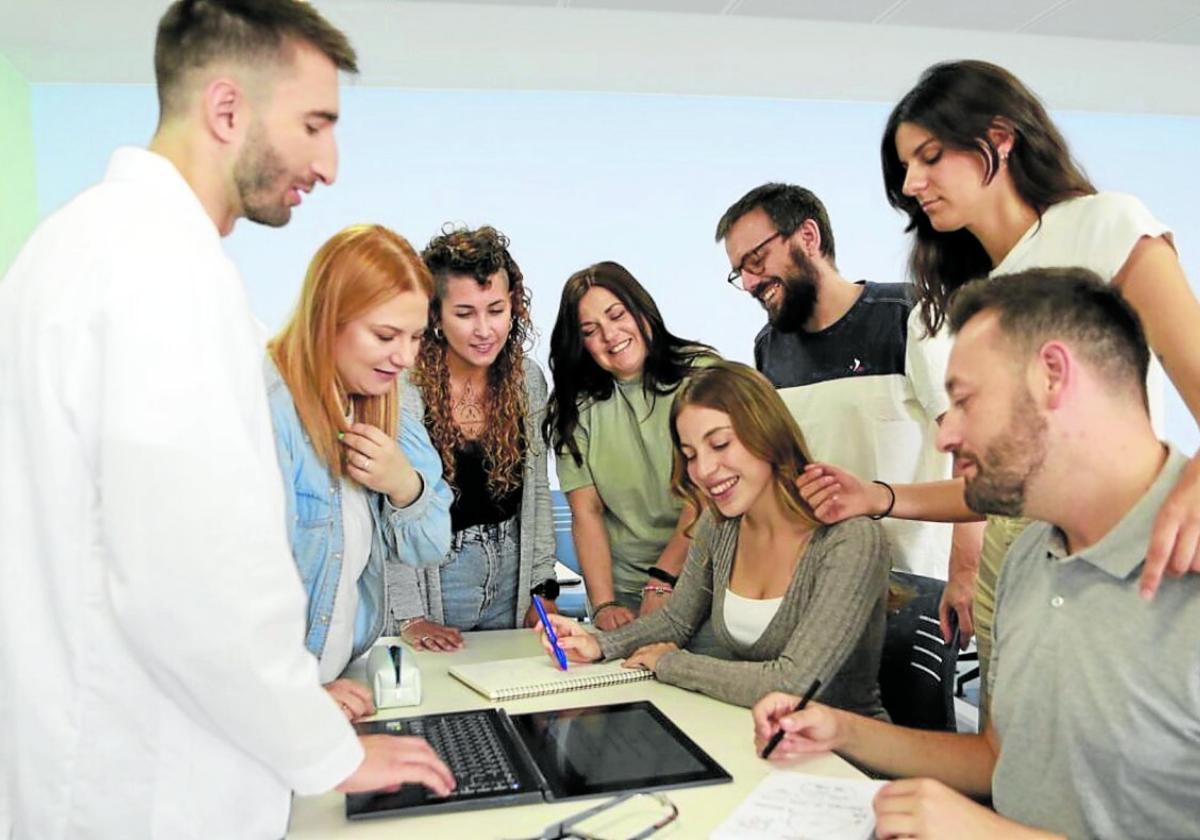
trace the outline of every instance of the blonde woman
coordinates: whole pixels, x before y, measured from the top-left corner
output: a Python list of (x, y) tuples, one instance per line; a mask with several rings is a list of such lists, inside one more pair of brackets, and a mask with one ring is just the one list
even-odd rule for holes
[[(721, 361), (693, 373), (679, 389), (671, 411), (671, 434), (674, 447), (673, 490), (703, 512), (695, 524), (691, 547), (673, 596), (663, 608), (614, 630), (595, 634), (563, 616), (549, 617), (569, 658), (580, 662), (626, 657), (625, 666), (652, 669), (660, 681), (699, 691), (727, 702), (749, 707), (766, 693), (778, 689), (801, 695), (818, 678), (824, 703), (883, 718), (878, 682), (890, 560), (881, 525), (863, 518), (828, 526), (820, 525), (794, 485), (809, 459), (800, 429), (769, 381), (748, 366)], [(680, 650), (709, 618), (718, 640), (734, 654), (733, 662)]]

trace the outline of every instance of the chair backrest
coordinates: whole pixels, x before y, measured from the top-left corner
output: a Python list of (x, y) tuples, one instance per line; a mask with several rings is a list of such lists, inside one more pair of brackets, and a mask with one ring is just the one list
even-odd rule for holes
[(956, 625), (949, 645), (942, 640), (938, 616), (938, 608), (945, 583), (938, 579), (900, 572), (891, 572), (891, 583), (901, 596), (901, 606), (888, 614), (879, 678), (883, 706), (895, 724), (926, 729), (954, 730), (956, 725), (954, 705), (954, 685), (958, 648), (958, 631)]
[[(564, 494), (555, 488), (551, 493), (552, 514), (557, 560), (577, 575), (582, 575), (574, 544), (571, 526), (572, 520), (570, 508)], [(590, 616), (586, 588), (581, 582), (577, 587), (564, 589), (557, 602), (557, 607), (562, 614), (573, 618), (584, 619)]]
[(555, 489), (551, 491), (551, 506), (557, 559), (577, 574), (581, 573), (579, 562), (575, 550), (571, 528), (572, 519), (570, 508), (564, 493), (560, 490)]

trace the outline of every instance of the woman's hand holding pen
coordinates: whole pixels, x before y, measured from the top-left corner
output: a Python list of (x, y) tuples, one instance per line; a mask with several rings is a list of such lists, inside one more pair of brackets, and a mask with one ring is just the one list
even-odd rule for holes
[(340, 436), (347, 458), (347, 471), (350, 477), (366, 488), (387, 495), (392, 504), (398, 508), (408, 507), (419, 495), (422, 489), (422, 480), (395, 440), (377, 428), (368, 424), (356, 423)]
[[(578, 622), (555, 613), (550, 613), (547, 617), (557, 637), (558, 645), (566, 655), (569, 661), (583, 663), (597, 662), (602, 657), (602, 651), (598, 641), (594, 635), (583, 628)], [(533, 629), (539, 633), (541, 644), (551, 659), (557, 663), (553, 648), (540, 620)]]

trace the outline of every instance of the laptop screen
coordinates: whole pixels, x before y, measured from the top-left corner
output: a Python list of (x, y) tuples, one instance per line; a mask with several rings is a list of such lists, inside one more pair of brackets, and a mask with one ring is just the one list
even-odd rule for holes
[(656, 708), (647, 701), (516, 715), (510, 717), (526, 747), (547, 781), (549, 798), (560, 799), (642, 789), (659, 789), (729, 781), (729, 775)]

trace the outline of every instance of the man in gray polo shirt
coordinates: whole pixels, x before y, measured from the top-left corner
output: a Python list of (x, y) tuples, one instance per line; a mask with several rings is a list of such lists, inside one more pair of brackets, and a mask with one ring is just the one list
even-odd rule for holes
[[(1156, 514), (1187, 464), (1186, 458), (1157, 439), (1150, 423), (1144, 384), (1149, 355), (1138, 318), (1117, 292), (1083, 269), (1040, 269), (972, 284), (957, 293), (949, 323), (957, 336), (946, 375), (952, 406), (943, 419), (938, 445), (954, 454), (966, 481), (966, 501), (975, 511), (1039, 519), (1012, 546), (998, 586), (992, 673), (993, 721), (981, 736), (904, 729), (815, 704), (791, 715), (796, 697), (770, 694), (753, 709), (759, 746), (782, 726), (785, 736), (777, 756), (834, 749), (861, 763), (902, 779), (883, 788), (874, 801), (880, 837), (1041, 837), (1050, 833), (1078, 837), (1195, 837), (1200, 829), (1200, 576), (1167, 582), (1151, 604), (1139, 596), (1138, 580)], [(963, 795), (994, 798), (995, 813)]]

